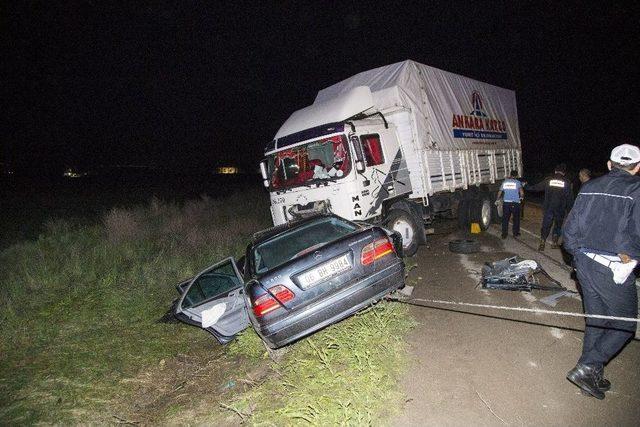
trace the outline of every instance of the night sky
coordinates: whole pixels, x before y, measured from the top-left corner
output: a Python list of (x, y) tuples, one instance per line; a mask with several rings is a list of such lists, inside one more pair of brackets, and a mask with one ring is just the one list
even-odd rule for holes
[(455, 2), (376, 3), (328, 2), (195, 2), (179, 1), (129, 2), (116, 6), (100, 2), (13, 2), (3, 8), (3, 109), (2, 159), (18, 170), (61, 169), (67, 165), (85, 168), (121, 164), (149, 165), (167, 169), (196, 170), (230, 162), (255, 170), (265, 145), (292, 111), (311, 104), (318, 90), (364, 70), (409, 59), (516, 91), (525, 169), (545, 169), (562, 160), (575, 169), (602, 165), (612, 147), (624, 142), (639, 144), (638, 37), (640, 26), (638, 1), (611, 5), (607, 2)]

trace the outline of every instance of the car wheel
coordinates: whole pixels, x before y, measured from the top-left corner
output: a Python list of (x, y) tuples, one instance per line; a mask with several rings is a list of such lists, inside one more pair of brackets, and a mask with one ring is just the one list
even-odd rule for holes
[(477, 253), (480, 249), (480, 244), (478, 241), (469, 239), (459, 239), (457, 240), (453, 240), (449, 242), (449, 249), (451, 252), (465, 254)]
[(386, 227), (398, 232), (402, 236), (403, 254), (406, 256), (413, 256), (417, 252), (418, 244), (418, 234), (420, 229), (416, 223), (414, 218), (408, 213), (400, 210), (392, 210), (388, 216), (385, 222)]

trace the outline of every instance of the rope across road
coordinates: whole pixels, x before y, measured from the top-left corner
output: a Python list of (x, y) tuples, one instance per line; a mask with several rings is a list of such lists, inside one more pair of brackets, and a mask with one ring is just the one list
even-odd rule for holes
[(503, 306), (484, 304), (429, 299), (415, 298), (399, 298), (390, 296), (388, 299), (394, 301), (422, 307), (431, 308), (431, 307), (419, 304), (413, 304), (411, 303), (420, 302), (444, 305), (451, 305), (502, 310), (546, 314), (564, 316), (588, 318), (594, 318), (607, 320), (626, 321), (640, 323), (640, 318), (623, 317), (581, 313), (561, 311), (550, 310), (534, 308), (516, 307)]

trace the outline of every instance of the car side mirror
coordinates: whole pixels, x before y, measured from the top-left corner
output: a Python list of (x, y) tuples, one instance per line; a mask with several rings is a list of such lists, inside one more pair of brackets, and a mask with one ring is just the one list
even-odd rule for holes
[(266, 161), (264, 160), (260, 162), (260, 169), (261, 175), (263, 179), (263, 184), (267, 189), (269, 186), (269, 181), (267, 172), (267, 168)]

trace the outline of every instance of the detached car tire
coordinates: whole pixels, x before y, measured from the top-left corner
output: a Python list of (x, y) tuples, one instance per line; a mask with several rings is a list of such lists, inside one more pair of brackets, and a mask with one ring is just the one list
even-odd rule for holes
[(480, 248), (480, 244), (477, 240), (461, 239), (456, 240), (449, 241), (449, 250), (454, 253), (469, 254), (479, 252)]
[(403, 255), (409, 257), (413, 256), (417, 252), (418, 246), (418, 235), (420, 228), (416, 223), (412, 215), (404, 211), (398, 210), (392, 210), (385, 221), (385, 226), (391, 230), (398, 232), (402, 236)]

